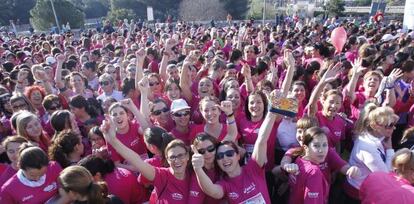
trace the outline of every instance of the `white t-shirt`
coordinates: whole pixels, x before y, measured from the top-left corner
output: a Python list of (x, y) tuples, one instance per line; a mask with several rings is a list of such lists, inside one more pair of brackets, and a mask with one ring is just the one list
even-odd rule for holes
[(122, 100), (123, 99), (124, 99), (122, 92), (114, 90), (113, 91), (111, 95), (107, 95), (104, 93), (103, 93), (97, 97), (97, 99), (102, 101), (102, 102), (106, 100), (107, 98), (112, 97), (118, 101)]

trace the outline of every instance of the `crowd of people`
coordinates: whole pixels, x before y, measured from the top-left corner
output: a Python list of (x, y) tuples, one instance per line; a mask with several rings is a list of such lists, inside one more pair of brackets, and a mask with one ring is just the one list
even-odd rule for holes
[[(113, 203), (228, 203), (261, 204), (265, 203), (314, 204), (337, 203), (414, 203), (414, 126), (414, 32), (403, 28), (400, 21), (363, 23), (350, 20), (329, 19), (323, 22), (293, 18), (278, 25), (258, 25), (251, 21), (221, 26), (202, 25), (183, 22), (157, 24), (152, 28), (125, 19), (115, 29), (108, 20), (101, 30), (86, 30), (78, 40), (71, 32), (60, 34), (34, 34), (30, 36), (20, 36), (13, 33), (1, 33), (0, 38), (0, 140), (0, 203), (88, 203), (92, 204)], [(332, 30), (342, 26), (346, 31), (346, 44), (340, 49), (333, 45)]]

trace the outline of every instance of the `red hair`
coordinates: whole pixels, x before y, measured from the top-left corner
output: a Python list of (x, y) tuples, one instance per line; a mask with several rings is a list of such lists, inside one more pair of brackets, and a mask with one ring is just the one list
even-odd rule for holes
[(46, 95), (46, 93), (43, 87), (35, 85), (32, 86), (30, 86), (26, 88), (25, 92), (25, 96), (30, 100), (30, 98), (31, 94), (35, 91), (39, 91), (41, 94), (43, 99)]

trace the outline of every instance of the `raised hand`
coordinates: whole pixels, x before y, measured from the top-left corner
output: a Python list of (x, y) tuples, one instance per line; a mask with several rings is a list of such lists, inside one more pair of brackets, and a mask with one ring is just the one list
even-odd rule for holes
[(389, 86), (392, 86), (395, 82), (398, 79), (403, 76), (403, 71), (400, 69), (393, 69), (388, 77), (389, 77), (389, 81), (387, 82), (391, 83), (387, 85)]
[(130, 110), (134, 110), (132, 109), (136, 108), (135, 104), (133, 103), (131, 99), (127, 98), (128, 99), (124, 99), (119, 102), (125, 107)]
[(251, 71), (250, 66), (246, 63), (242, 63), (243, 66), (242, 67), (241, 71), (242, 75), (246, 78), (251, 78)]
[(287, 67), (294, 67), (295, 65), (295, 60), (291, 50), (285, 50), (284, 53), (284, 59), (283, 57), (284, 62)]
[(139, 80), (138, 87), (141, 93), (148, 93), (149, 87), (149, 81), (147, 77), (143, 77), (140, 81)]
[(354, 61), (356, 62), (351, 62), (353, 73), (356, 74), (360, 75), (368, 68), (362, 67), (362, 58), (359, 58)]
[(198, 152), (198, 151), (193, 144), (191, 147), (194, 154), (193, 153), (192, 160), (192, 165), (195, 170), (198, 169), (202, 169), (204, 165), (204, 156)]
[(43, 70), (38, 70), (40, 69), (36, 70), (36, 73), (35, 73), (38, 79), (44, 81), (45, 81), (49, 78), (48, 77), (45, 71)]
[(102, 123), (100, 127), (100, 131), (102, 132), (105, 139), (108, 143), (114, 142), (113, 141), (116, 137), (116, 133), (115, 126), (112, 120), (108, 115), (105, 115), (105, 118)]
[(342, 64), (340, 61), (333, 66), (331, 65), (324, 74), (321, 80), (321, 81), (328, 82), (328, 83), (334, 81), (341, 72), (342, 70)]
[(66, 58), (64, 55), (60, 54), (56, 57), (57, 62), (61, 64), (63, 64)]
[(232, 106), (232, 102), (230, 101), (225, 100), (227, 101), (222, 101), (220, 106), (218, 107), (227, 115), (231, 115), (233, 112)]

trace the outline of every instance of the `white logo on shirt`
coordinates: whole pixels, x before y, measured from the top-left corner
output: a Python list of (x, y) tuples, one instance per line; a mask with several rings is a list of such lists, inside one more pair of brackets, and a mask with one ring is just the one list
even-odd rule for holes
[(54, 190), (55, 189), (57, 189), (57, 185), (56, 182), (53, 182), (53, 183), (47, 186), (42, 190), (45, 192), (50, 192)]
[(341, 131), (336, 131), (334, 132), (335, 136), (340, 137), (342, 133)]
[(34, 197), (33, 195), (30, 195), (22, 198), (22, 202), (25, 202), (30, 199)]
[(254, 130), (253, 133), (259, 133), (260, 128), (258, 128)]
[(249, 186), (244, 189), (244, 194), (247, 194), (253, 191), (254, 189), (255, 191), (255, 184), (253, 183), (252, 182)]
[(317, 192), (308, 192), (308, 197), (311, 198), (318, 198), (319, 193)]
[(198, 191), (190, 191), (190, 196), (197, 197), (198, 197), (199, 193)]
[(182, 195), (178, 193), (174, 193), (171, 195), (174, 200), (182, 200), (183, 199), (183, 195)]
[(322, 170), (324, 170), (329, 167), (328, 166), (327, 162), (322, 162), (324, 163), (319, 164), (319, 168)]
[(134, 146), (138, 144), (140, 142), (138, 141), (140, 140), (137, 139), (133, 140), (130, 144), (130, 146)]
[(229, 198), (234, 200), (239, 198), (239, 195), (235, 192), (230, 192), (228, 195)]

